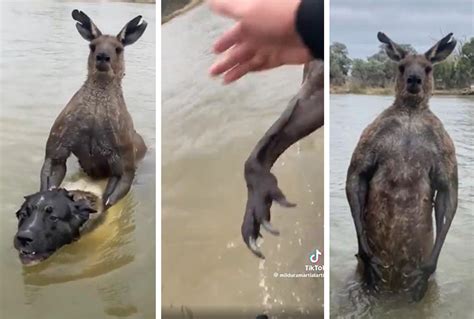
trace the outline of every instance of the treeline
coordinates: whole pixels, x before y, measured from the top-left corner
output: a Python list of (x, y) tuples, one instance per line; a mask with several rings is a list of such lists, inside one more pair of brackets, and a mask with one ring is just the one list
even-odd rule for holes
[(162, 17), (165, 17), (182, 8), (191, 2), (191, 0), (162, 0), (161, 3), (161, 9), (162, 9), (161, 13)]
[[(380, 46), (379, 51), (366, 59), (351, 59), (346, 46), (342, 43), (334, 42), (330, 47), (330, 78), (331, 86), (346, 86), (378, 88), (386, 88), (392, 86), (397, 74), (397, 64), (388, 58), (382, 45)], [(469, 88), (473, 84), (474, 72), (474, 37), (467, 42), (460, 44), (450, 57), (443, 62), (435, 65), (433, 72), (435, 83), (435, 89), (440, 90), (463, 89)], [(415, 52), (414, 48), (409, 45), (401, 45), (407, 50), (411, 52)]]

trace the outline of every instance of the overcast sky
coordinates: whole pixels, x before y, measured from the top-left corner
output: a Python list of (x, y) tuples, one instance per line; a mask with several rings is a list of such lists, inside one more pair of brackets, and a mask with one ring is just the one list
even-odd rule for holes
[(411, 44), (419, 52), (424, 52), (428, 49), (437, 41), (450, 32), (453, 32), (456, 39), (464, 40), (474, 36), (474, 0), (425, 0), (421, 1), (411, 0), (398, 1), (390, 0), (330, 0), (330, 43), (337, 41), (346, 44), (351, 58), (366, 58), (378, 50), (379, 43), (376, 37), (377, 31), (384, 31), (394, 42)]

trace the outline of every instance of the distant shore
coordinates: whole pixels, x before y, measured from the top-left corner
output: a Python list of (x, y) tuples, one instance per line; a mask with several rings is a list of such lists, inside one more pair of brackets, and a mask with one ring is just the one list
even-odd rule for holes
[(177, 0), (179, 1), (173, 0), (163, 0), (162, 7), (162, 24), (166, 23), (175, 17), (185, 13), (192, 9), (203, 2), (203, 0)]
[[(330, 94), (349, 94), (372, 95), (392, 95), (395, 93), (393, 88), (382, 88), (366, 87), (346, 85), (340, 86), (330, 85)], [(438, 90), (434, 90), (432, 95), (474, 95), (474, 90), (465, 88), (467, 89), (456, 89)]]

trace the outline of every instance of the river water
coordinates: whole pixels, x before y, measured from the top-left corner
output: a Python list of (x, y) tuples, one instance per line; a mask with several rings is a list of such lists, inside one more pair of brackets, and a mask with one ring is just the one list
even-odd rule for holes
[(418, 303), (412, 303), (393, 297), (373, 301), (358, 293), (358, 285), (355, 281), (354, 272), (356, 265), (357, 239), (351, 215), (344, 191), (346, 174), (352, 153), (363, 129), (385, 108), (391, 104), (393, 96), (332, 95), (330, 102), (331, 133), (330, 166), (330, 225), (331, 267), (330, 271), (331, 305), (331, 318), (428, 318), (432, 319), (453, 318), (467, 318), (473, 314), (474, 277), (473, 272), (474, 252), (472, 248), (474, 212), (474, 97), (464, 97), (436, 96), (431, 99), (431, 109), (440, 118), (455, 144), (458, 162), (459, 178), (459, 196), (458, 209), (440, 256), (435, 278), (423, 300)]
[(323, 248), (323, 129), (318, 131), (296, 144), (281, 156), (273, 170), (289, 200), (296, 202), (299, 206), (294, 209), (272, 208), (272, 223), (282, 232), (279, 238), (264, 233), (265, 238), (262, 248), (267, 260), (261, 261), (249, 252), (241, 239), (240, 230), (247, 194), (243, 173), (243, 163), (258, 140), (285, 108), (289, 100), (297, 91), (302, 78), (302, 67), (287, 67), (245, 78), (232, 86), (222, 86), (219, 80), (209, 78), (207, 71), (214, 58), (210, 50), (212, 43), (230, 24), (211, 14), (205, 6), (200, 6), (186, 14), (162, 25), (162, 206), (162, 301), (164, 318), (252, 318), (261, 313), (269, 313), (271, 318), (323, 318), (323, 278), (286, 278), (274, 277), (275, 273), (306, 273), (305, 265), (310, 264), (308, 257), (313, 250)]
[[(154, 318), (155, 312), (155, 74), (155, 6), (126, 3), (80, 3), (49, 1), (23, 2), (1, 2), (0, 64), (0, 203), (0, 317), (17, 319), (30, 318), (44, 319), (125, 318)], [(104, 223), (75, 243), (65, 247), (39, 266), (23, 268), (13, 247), (13, 238), (17, 225), (15, 213), (21, 204), (24, 196), (38, 190), (40, 169), (44, 155), (44, 147), (53, 121), (85, 79), (88, 45), (77, 32), (70, 12), (76, 8), (83, 10), (92, 17), (104, 33), (117, 34), (125, 23), (140, 13), (149, 24), (143, 37), (135, 44), (125, 49), (127, 74), (123, 81), (124, 95), (137, 130), (144, 138), (150, 150), (140, 164), (131, 193), (108, 212)], [(68, 164), (69, 180), (77, 179), (78, 165), (72, 156)]]

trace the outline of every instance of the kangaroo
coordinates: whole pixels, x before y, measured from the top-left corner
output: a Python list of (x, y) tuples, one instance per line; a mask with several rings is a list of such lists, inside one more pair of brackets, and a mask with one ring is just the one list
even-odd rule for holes
[(74, 10), (71, 15), (76, 22), (76, 27), (80, 35), (89, 42), (88, 73), (86, 81), (75, 94), (54, 122), (47, 141), (45, 159), (41, 171), (41, 191), (59, 187), (66, 174), (66, 161), (71, 153), (77, 157), (80, 165), (86, 174), (94, 178), (109, 178), (102, 198), (106, 208), (113, 205), (127, 194), (134, 179), (137, 161), (143, 158), (147, 149), (142, 137), (135, 130), (131, 116), (127, 110), (122, 91), (121, 84), (125, 69), (124, 64), (124, 47), (137, 41), (145, 31), (147, 24), (141, 16), (137, 16), (126, 24), (117, 36), (103, 35), (90, 18), (82, 11)]
[(257, 238), (261, 236), (260, 231), (260, 226), (273, 235), (279, 235), (279, 231), (270, 224), (270, 209), (274, 201), (285, 207), (292, 207), (297, 206), (288, 201), (278, 185), (276, 177), (270, 172), (271, 168), (281, 154), (293, 144), (321, 127), (324, 123), (324, 77), (322, 61), (315, 60), (304, 66), (303, 81), (301, 88), (291, 101), (283, 113), (264, 135), (257, 144), (245, 163), (244, 174), (248, 191), (248, 197), (241, 232), (244, 241), (250, 250), (258, 257), (264, 259), (264, 256), (256, 242)]
[[(449, 33), (424, 54), (410, 54), (380, 31), (377, 38), (385, 45), (387, 55), (398, 64), (394, 102), (377, 117), (363, 132), (353, 153), (347, 175), (346, 192), (357, 234), (358, 246), (357, 256), (364, 281), (368, 287), (394, 292), (407, 290), (415, 302), (421, 300), (426, 293), (429, 278), (436, 270), (439, 255), (457, 208), (458, 185), (457, 166), (454, 144), (440, 121), (429, 109), (429, 101), (433, 88), (433, 65), (447, 58), (455, 48), (456, 42)], [(436, 220), (436, 232), (434, 237), (432, 216), (433, 206)]]

